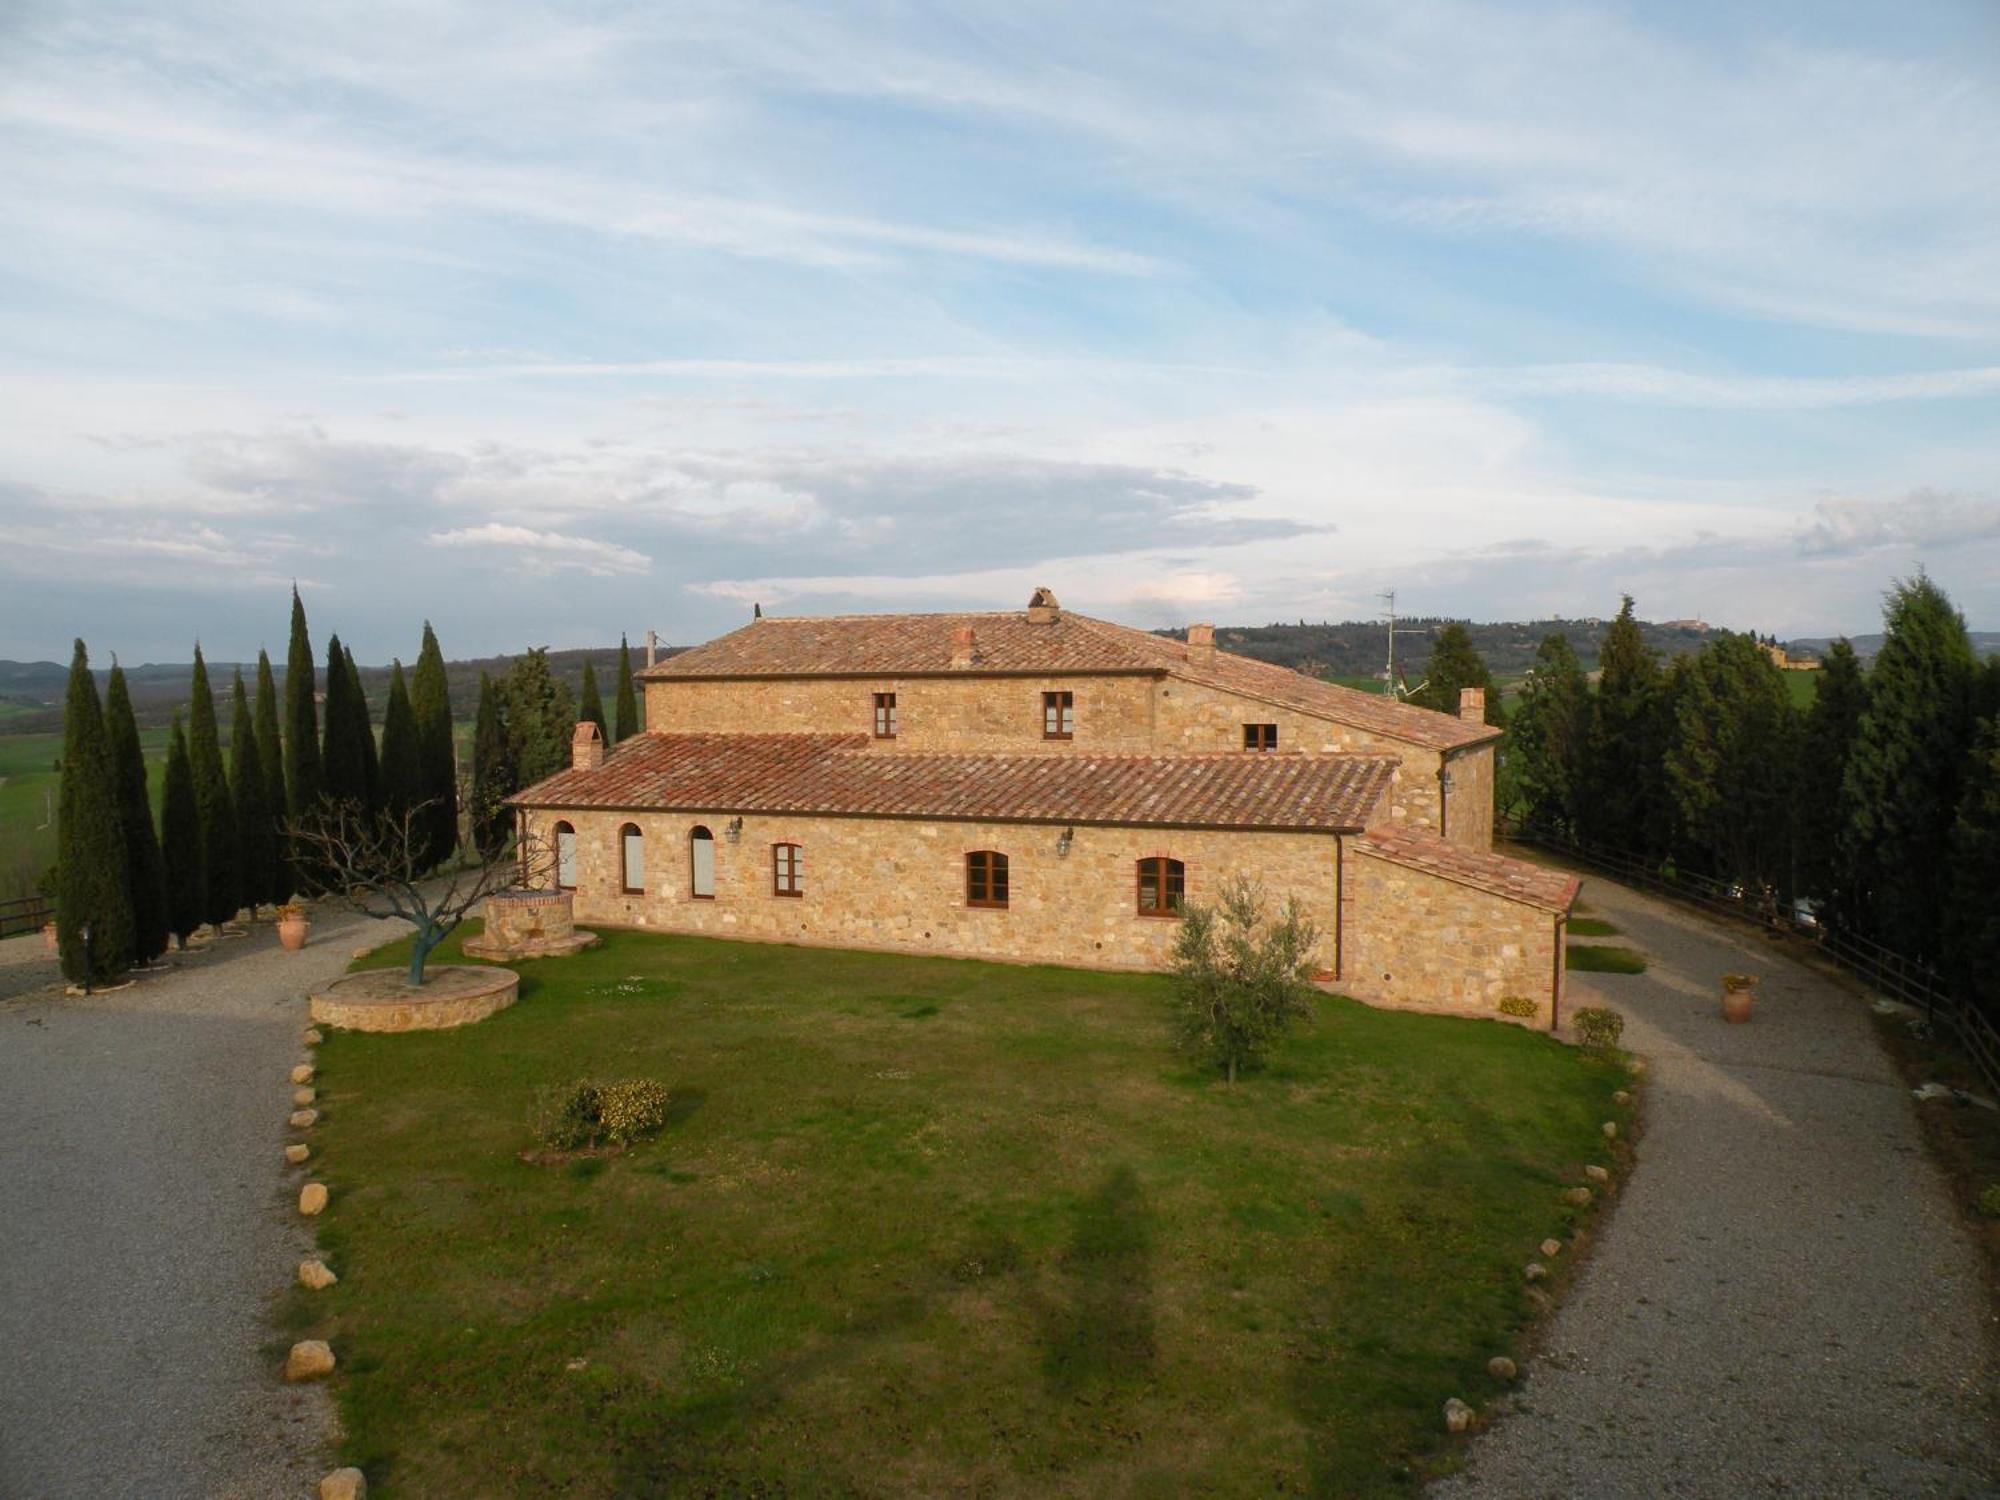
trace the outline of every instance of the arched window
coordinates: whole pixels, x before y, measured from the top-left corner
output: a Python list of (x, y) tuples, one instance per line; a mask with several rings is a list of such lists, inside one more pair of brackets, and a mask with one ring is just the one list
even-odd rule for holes
[(992, 851), (971, 851), (966, 856), (966, 897), (968, 907), (1005, 908), (1008, 904), (1008, 857), (1003, 853)]
[(574, 827), (566, 821), (558, 821), (553, 827), (556, 861), (556, 882), (559, 889), (572, 890), (576, 889), (576, 835)]
[(624, 894), (643, 894), (645, 887), (643, 849), (643, 838), (640, 830), (634, 823), (621, 826), (619, 837), (620, 843), (622, 890)]
[(691, 830), (689, 837), (692, 896), (696, 899), (713, 899), (715, 895), (715, 845), (712, 833), (706, 826), (698, 825)]
[(1163, 857), (1150, 857), (1137, 861), (1137, 910), (1141, 916), (1178, 917), (1184, 905), (1185, 869), (1182, 861)]
[(802, 846), (790, 843), (773, 844), (773, 891), (777, 896), (796, 897), (802, 896)]

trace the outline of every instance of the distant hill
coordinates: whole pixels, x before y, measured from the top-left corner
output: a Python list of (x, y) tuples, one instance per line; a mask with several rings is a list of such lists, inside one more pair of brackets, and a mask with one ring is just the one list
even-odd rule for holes
[[(1975, 653), (1982, 658), (1989, 658), (2000, 654), (2000, 632), (1982, 631), (1969, 631), (1969, 635)], [(1874, 633), (1847, 637), (1857, 654), (1865, 661), (1871, 660), (1880, 651), (1884, 638), (1882, 634)], [(1794, 649), (1822, 657), (1831, 644), (1831, 638), (1802, 638), (1787, 644)]]
[[(55, 732), (62, 728), (62, 701), (67, 688), (68, 667), (57, 663), (0, 661), (0, 732)], [(175, 710), (185, 708), (193, 665), (189, 663), (126, 666), (125, 673), (139, 727), (165, 726)], [(549, 652), (551, 667), (576, 692), (580, 692), (584, 662), (593, 660), (608, 713), (615, 703), (618, 646)], [(509, 668), (511, 655), (446, 662), (454, 717), (467, 722), (476, 714), (480, 672), (484, 671), (497, 678)], [(391, 667), (359, 666), (364, 693), (378, 721), (386, 703)], [(226, 710), (236, 663), (211, 661), (207, 665), (219, 706)], [(254, 692), (255, 661), (242, 664), (247, 688)], [(93, 669), (102, 694), (109, 669)], [(633, 647), (634, 667), (643, 666), (643, 646)], [(275, 672), (279, 689), (283, 693), (285, 674), (281, 664)], [(324, 669), (316, 673), (316, 691), (324, 691)], [(661, 646), (661, 658), (687, 648)]]

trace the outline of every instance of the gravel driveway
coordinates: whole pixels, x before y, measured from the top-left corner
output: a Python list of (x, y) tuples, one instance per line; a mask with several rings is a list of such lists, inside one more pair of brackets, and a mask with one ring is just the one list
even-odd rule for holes
[[(1989, 1496), (2000, 1492), (2000, 1442), (1991, 1405), (1995, 1323), (1977, 1252), (1922, 1145), (1912, 1101), (1874, 1037), (1864, 1004), (1833, 981), (1779, 956), (1751, 930), (1732, 931), (1594, 878), (1584, 900), (1651, 960), (1645, 976), (1575, 975), (1568, 1004), (1608, 1003), (1627, 1015), (1626, 1044), (1649, 1060), (1638, 1165), (1508, 1412), (1473, 1445), (1467, 1471), (1434, 1487), (1436, 1497), (1867, 1496)], [(1754, 1021), (1734, 1028), (1719, 1017), (1717, 978), (1734, 969), (1763, 975)]]
[[(292, 1065), (304, 1058), (305, 991), (342, 971), (356, 943), (384, 935), (383, 925), (343, 914), (316, 914), (308, 948), (286, 955), (267, 924), (121, 992), (84, 1000), (44, 991), (0, 1000), (0, 1494), (11, 1498), (237, 1496), (261, 1499), (314, 1493), (332, 1423), (331, 1403), (321, 1389), (282, 1386), (265, 1309), (289, 1281), (311, 1240), (293, 1206), (301, 1172), (283, 1164)], [(51, 971), (35, 937), (0, 943), (0, 982)]]

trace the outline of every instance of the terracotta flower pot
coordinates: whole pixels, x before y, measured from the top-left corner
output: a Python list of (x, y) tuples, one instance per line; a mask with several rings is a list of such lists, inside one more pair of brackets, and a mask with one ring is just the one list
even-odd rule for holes
[(55, 921), (48, 921), (40, 929), (46, 952), (56, 952), (59, 946), (58, 931)]
[(1746, 1023), (1751, 1017), (1755, 995), (1755, 981), (1748, 983), (1732, 983), (1725, 981), (1722, 990), (1722, 1008), (1725, 1018), (1732, 1024)]
[(289, 951), (298, 951), (304, 946), (309, 927), (307, 919), (301, 914), (294, 913), (281, 916), (276, 927), (282, 946)]

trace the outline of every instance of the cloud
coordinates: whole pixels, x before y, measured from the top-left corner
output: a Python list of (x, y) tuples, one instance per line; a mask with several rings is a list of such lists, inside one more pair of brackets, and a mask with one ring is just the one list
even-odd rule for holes
[(1807, 556), (1825, 557), (1867, 553), (1889, 548), (1937, 549), (2000, 538), (2000, 501), (1922, 489), (1893, 500), (1878, 502), (1841, 499), (1820, 500), (1811, 519), (1796, 534), (1798, 549)]
[(598, 577), (648, 572), (652, 561), (644, 554), (626, 547), (587, 538), (496, 523), (487, 524), (428, 535), (428, 545), (447, 548), (498, 548), (525, 554), (522, 565), (578, 570)]
[(1962, 400), (2000, 393), (2000, 365), (1946, 369), (1878, 376), (1776, 377), (1702, 374), (1648, 365), (1581, 363), (1466, 371), (1469, 383), (1493, 395), (1576, 396), (1695, 408), (1763, 410), (1805, 410), (1902, 402)]

